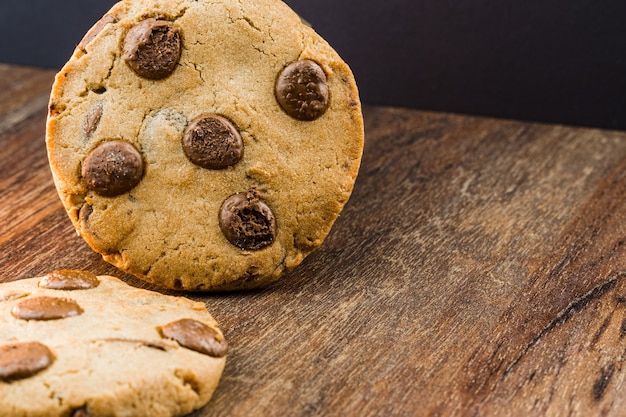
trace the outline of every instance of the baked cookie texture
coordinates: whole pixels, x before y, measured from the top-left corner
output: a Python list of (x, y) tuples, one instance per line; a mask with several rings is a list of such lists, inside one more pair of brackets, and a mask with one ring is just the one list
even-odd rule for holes
[(227, 345), (222, 332), (203, 304), (181, 297), (175, 297), (132, 287), (113, 277), (94, 275), (84, 271), (55, 271), (47, 276), (0, 284), (0, 415), (15, 417), (30, 417), (145, 416), (164, 417), (185, 415), (205, 405), (210, 399), (219, 381), (225, 364)]
[(349, 67), (328, 44), (280, 0), (131, 0), (118, 3), (91, 29), (57, 77), (51, 93), (46, 140), (50, 165), (59, 195), (79, 235), (109, 263), (144, 280), (170, 288), (189, 290), (224, 290), (255, 287), (274, 281), (284, 272), (298, 265), (308, 253), (320, 246), (350, 196), (359, 168), (363, 147), (363, 122), (357, 88)]

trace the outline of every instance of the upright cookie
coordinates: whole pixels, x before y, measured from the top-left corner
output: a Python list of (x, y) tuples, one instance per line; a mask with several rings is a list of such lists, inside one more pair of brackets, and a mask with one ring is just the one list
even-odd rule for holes
[(107, 416), (165, 417), (185, 415), (205, 405), (216, 388), (225, 364), (227, 344), (217, 324), (202, 304), (180, 297), (174, 297), (132, 287), (113, 277), (94, 275), (84, 271), (54, 271), (47, 276), (0, 284), (0, 415), (15, 417), (46, 416), (72, 417)]
[(108, 262), (144, 280), (175, 289), (206, 290), (250, 288), (274, 281), (285, 271), (297, 266), (309, 253), (321, 245), (352, 192), (363, 150), (363, 124), (357, 88), (351, 71), (332, 48), (280, 0), (129, 0), (118, 3), (90, 30), (56, 79), (51, 96), (46, 139), (51, 170), (60, 196), (74, 226), (87, 243)]

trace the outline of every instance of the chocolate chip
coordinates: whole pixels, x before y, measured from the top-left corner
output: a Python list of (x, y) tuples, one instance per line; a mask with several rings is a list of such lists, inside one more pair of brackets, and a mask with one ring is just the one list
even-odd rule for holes
[(84, 127), (85, 138), (88, 140), (90, 139), (97, 129), (101, 120), (103, 113), (103, 107), (102, 103), (97, 103), (92, 107), (87, 116), (85, 120)]
[(13, 307), (11, 313), (15, 318), (23, 320), (42, 320), (40, 321), (60, 319), (77, 316), (83, 313), (83, 309), (73, 300), (53, 297), (41, 296), (24, 300)]
[(277, 78), (275, 88), (275, 92), (277, 100), (285, 112), (296, 119), (306, 121), (311, 121), (316, 119), (323, 115), (327, 109), (329, 102), (329, 93), (326, 76), (323, 70), (316, 62), (309, 60), (299, 60), (288, 65)]
[(0, 346), (0, 380), (7, 381), (11, 381), (30, 377), (47, 368), (54, 362), (54, 356), (48, 347), (38, 342), (27, 342), (23, 343), (16, 343)]
[(128, 31), (124, 41), (123, 56), (128, 65), (140, 76), (152, 80), (159, 80), (168, 77), (175, 69), (181, 57), (182, 45), (180, 29), (174, 26), (170, 22), (150, 18), (141, 22)]
[(223, 117), (216, 115), (205, 115), (197, 118), (191, 122), (185, 131), (182, 141), (183, 150), (188, 159), (195, 164), (207, 169), (223, 169), (236, 164), (243, 156), (244, 145), (240, 134), (234, 125), (228, 120)]
[(81, 207), (79, 211), (78, 216), (79, 220), (83, 222), (84, 223), (88, 223), (89, 219), (93, 212), (93, 208), (90, 204), (86, 203), (84, 203)]
[(86, 406), (78, 409), (74, 410), (70, 416), (71, 417), (90, 417), (90, 415), (88, 411)]
[(259, 250), (273, 243), (275, 238), (276, 230), (275, 218), (271, 210), (265, 202), (261, 200), (256, 190), (252, 189), (246, 193), (241, 193), (235, 194), (226, 199), (222, 206), (220, 213), (219, 222), (221, 230), (227, 239), (234, 245), (245, 250)]
[(162, 351), (167, 351), (166, 347), (162, 344), (155, 342), (148, 341), (136, 339), (120, 338), (108, 338), (104, 339), (100, 339), (106, 342), (115, 342), (133, 344), (140, 345), (148, 348), (155, 349)]
[(91, 43), (104, 28), (107, 24), (119, 22), (117, 16), (113, 15), (106, 15), (96, 23), (87, 33), (83, 38), (77, 47), (84, 52), (86, 52), (86, 48), (89, 43)]
[(98, 286), (100, 282), (95, 274), (86, 271), (74, 270), (58, 270), (50, 273), (44, 277), (39, 282), (39, 287), (44, 288), (58, 290), (82, 290), (94, 288)]
[(222, 357), (226, 355), (227, 351), (227, 343), (223, 336), (210, 326), (196, 320), (190, 319), (182, 319), (158, 328), (158, 330), (163, 337), (175, 340), (179, 344), (184, 347), (213, 357)]
[(144, 166), (142, 157), (135, 147), (129, 143), (122, 141), (109, 141), (101, 144), (93, 150), (85, 159), (82, 166), (82, 176), (86, 180), (88, 188), (103, 196), (114, 196), (125, 193), (135, 187), (140, 181), (143, 175)]

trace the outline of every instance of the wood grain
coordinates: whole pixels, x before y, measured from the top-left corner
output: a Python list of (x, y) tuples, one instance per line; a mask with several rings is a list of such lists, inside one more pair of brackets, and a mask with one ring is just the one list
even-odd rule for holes
[[(297, 269), (269, 288), (248, 292), (189, 295), (205, 303), (223, 327), (231, 346), (224, 377), (210, 405), (192, 416), (500, 416), (504, 415), (591, 416), (620, 416), (626, 414), (625, 380), (626, 330), (626, 133), (379, 107), (365, 107), (366, 146), (362, 168), (354, 194), (326, 242)], [(53, 75), (50, 71), (0, 65), (0, 271), (0, 282), (39, 275), (56, 268), (83, 268), (124, 278), (133, 285), (149, 287), (105, 263), (77, 237), (58, 200), (47, 165), (44, 141), (46, 102)]]

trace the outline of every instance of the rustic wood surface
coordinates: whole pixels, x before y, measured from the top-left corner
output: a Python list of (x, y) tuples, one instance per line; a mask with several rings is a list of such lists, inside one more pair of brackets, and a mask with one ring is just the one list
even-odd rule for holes
[[(192, 416), (469, 416), (538, 415), (561, 416), (626, 415), (625, 376), (626, 326), (626, 133), (378, 107), (365, 107), (366, 145), (361, 173), (353, 195), (325, 244), (280, 282), (265, 289), (247, 292), (191, 295), (204, 302), (223, 327), (231, 346), (227, 366), (211, 404)], [(54, 190), (46, 159), (44, 136), (47, 97), (53, 77), (53, 72), (0, 64), (0, 282), (36, 276), (57, 268), (79, 268), (118, 276), (137, 286), (148, 286), (104, 263), (74, 232)]]

